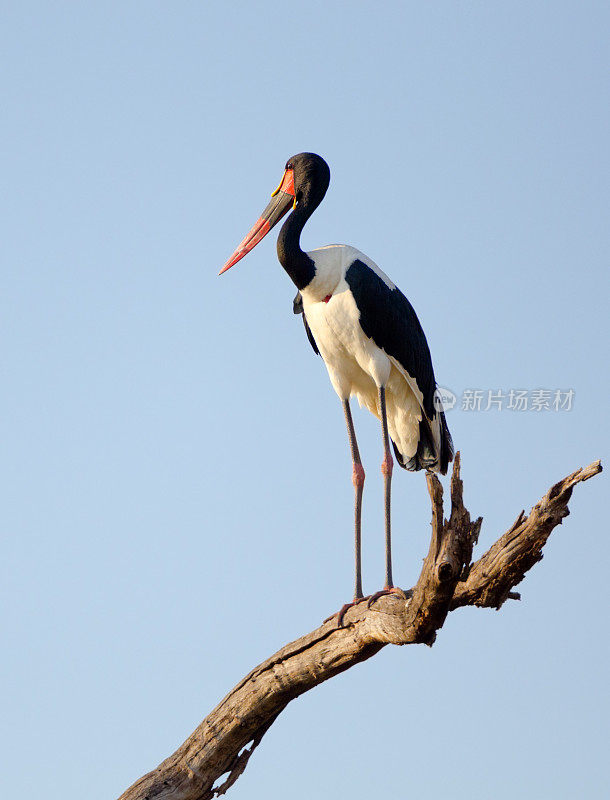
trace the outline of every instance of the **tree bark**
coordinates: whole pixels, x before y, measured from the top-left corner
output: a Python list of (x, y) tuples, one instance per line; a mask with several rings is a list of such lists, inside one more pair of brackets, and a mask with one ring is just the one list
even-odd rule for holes
[(123, 793), (118, 800), (206, 800), (225, 793), (243, 772), (254, 749), (288, 702), (310, 689), (376, 654), (386, 645), (422, 644), (432, 645), (449, 612), (464, 605), (499, 608), (508, 599), (521, 599), (513, 589), (542, 557), (542, 549), (553, 529), (569, 514), (568, 505), (573, 487), (602, 471), (599, 461), (571, 474), (553, 486), (526, 517), (522, 510), (513, 525), (474, 564), (471, 559), (483, 518), (472, 521), (463, 503), (463, 486), (460, 476), (460, 453), (456, 454), (450, 488), (451, 511), (448, 519), (443, 519), (443, 489), (436, 475), (426, 476), (432, 507), (432, 537), (417, 584), (406, 592), (380, 597), (369, 609), (364, 601), (346, 612), (342, 628), (337, 626), (336, 616), (296, 641), (288, 644), (244, 677), (173, 754)]

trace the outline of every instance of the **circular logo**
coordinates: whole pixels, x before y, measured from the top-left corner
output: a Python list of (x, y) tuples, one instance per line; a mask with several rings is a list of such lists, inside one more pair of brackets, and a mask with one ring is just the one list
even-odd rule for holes
[(454, 407), (457, 401), (456, 395), (447, 388), (437, 387), (434, 394), (434, 406), (436, 411), (449, 411)]

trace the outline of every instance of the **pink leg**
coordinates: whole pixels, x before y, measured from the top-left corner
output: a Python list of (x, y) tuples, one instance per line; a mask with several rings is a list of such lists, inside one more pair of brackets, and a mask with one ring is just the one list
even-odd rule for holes
[(382, 462), (381, 469), (384, 479), (385, 534), (386, 554), (386, 576), (385, 589), (393, 588), (391, 554), (391, 480), (393, 469), (393, 459), (391, 454), (387, 420), (385, 393), (384, 387), (380, 387), (379, 392), (382, 420), (382, 428), (384, 451), (384, 458)]
[(393, 469), (393, 459), (390, 448), (390, 443), (388, 430), (385, 391), (384, 387), (380, 387), (379, 392), (384, 452), (384, 456), (381, 467), (381, 471), (384, 477), (384, 494), (385, 528), (386, 568), (386, 576), (384, 589), (370, 596), (368, 603), (368, 608), (382, 595), (395, 592), (402, 594), (401, 590), (395, 588), (393, 583), (392, 572), (391, 547), (391, 480)]
[(363, 601), (361, 569), (361, 519), (362, 499), (365, 476), (365, 472), (361, 462), (348, 398), (343, 404), (353, 465), (352, 480), (355, 491), (355, 580), (354, 601), (344, 604), (338, 613), (337, 618), (339, 628), (343, 623), (343, 618), (346, 611), (353, 606)]
[(365, 473), (360, 458), (349, 402), (349, 400), (345, 400), (343, 405), (346, 419), (350, 448), (353, 464), (352, 480), (355, 490), (355, 586), (354, 599), (358, 600), (362, 598), (361, 560), (361, 517), (362, 499), (365, 477)]

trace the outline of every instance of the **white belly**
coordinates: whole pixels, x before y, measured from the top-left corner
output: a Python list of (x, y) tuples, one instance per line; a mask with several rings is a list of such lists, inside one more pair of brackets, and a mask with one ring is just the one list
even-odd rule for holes
[(389, 434), (405, 458), (413, 457), (417, 449), (421, 411), (420, 405), (404, 376), (382, 349), (364, 334), (359, 322), (359, 313), (346, 281), (341, 280), (328, 303), (308, 298), (306, 290), (302, 292), (305, 315), (321, 355), (326, 365), (332, 385), (342, 401), (354, 395), (361, 405), (380, 419), (379, 388), (385, 387)]

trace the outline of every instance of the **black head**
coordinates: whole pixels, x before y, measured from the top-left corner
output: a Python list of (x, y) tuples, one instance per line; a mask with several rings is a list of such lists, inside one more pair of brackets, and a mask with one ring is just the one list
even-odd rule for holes
[(301, 198), (314, 199), (319, 203), (324, 196), (328, 188), (330, 180), (330, 168), (324, 159), (315, 153), (304, 152), (291, 157), (286, 163), (285, 170), (292, 169), (294, 173), (294, 186), (297, 203)]
[(330, 180), (330, 170), (324, 159), (314, 153), (299, 153), (288, 160), (280, 184), (273, 193), (271, 200), (255, 224), (220, 271), (220, 275), (239, 261), (258, 244), (290, 209), (298, 209), (300, 229), (323, 198), (328, 188)]

